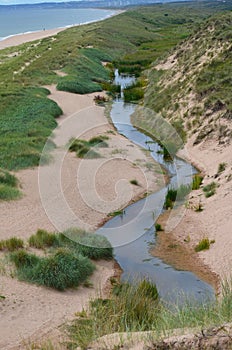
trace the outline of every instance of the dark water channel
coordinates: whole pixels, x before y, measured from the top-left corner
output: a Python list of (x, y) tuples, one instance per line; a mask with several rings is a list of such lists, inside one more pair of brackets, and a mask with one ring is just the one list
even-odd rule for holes
[[(123, 270), (121, 281), (132, 281), (146, 277), (153, 281), (157, 286), (160, 295), (163, 300), (170, 302), (183, 302), (183, 300), (192, 298), (194, 301), (201, 302), (214, 298), (214, 289), (191, 272), (185, 271), (180, 271), (165, 263), (160, 259), (153, 256), (149, 253), (149, 249), (155, 244), (155, 229), (154, 222), (162, 211), (164, 201), (168, 185), (160, 190), (133, 204), (128, 206), (125, 210), (123, 215), (114, 217), (98, 230), (98, 233), (102, 234), (107, 237), (114, 247), (115, 257)], [(136, 108), (136, 105), (124, 103), (122, 94), (121, 98), (114, 101), (111, 113), (111, 118), (118, 132), (123, 135), (136, 144), (150, 151), (151, 156), (159, 163), (166, 168), (170, 175), (170, 181), (169, 186), (192, 183), (192, 175), (195, 171), (190, 164), (181, 159), (176, 158), (171, 162), (165, 162), (161, 153), (156, 152), (160, 150), (160, 146), (147, 136), (133, 127), (129, 118)], [(116, 83), (121, 84), (122, 88), (129, 84), (133, 83), (133, 78), (119, 76), (116, 71)]]

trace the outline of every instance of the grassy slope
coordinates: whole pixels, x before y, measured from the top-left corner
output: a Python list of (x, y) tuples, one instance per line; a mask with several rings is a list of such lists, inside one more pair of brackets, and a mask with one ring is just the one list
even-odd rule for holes
[[(216, 134), (219, 142), (227, 142), (232, 136), (231, 123), (232, 115), (231, 92), (232, 71), (231, 64), (232, 37), (231, 33), (232, 17), (232, 12), (216, 15), (201, 24), (189, 38), (175, 48), (170, 56), (157, 66), (162, 70), (156, 70), (156, 62), (148, 73), (149, 85), (145, 94), (144, 105), (170, 121), (175, 127), (185, 142), (186, 132), (188, 136), (194, 135), (195, 145), (206, 138)], [(137, 117), (136, 122), (142, 127), (146, 127), (152, 132), (154, 120), (146, 118), (139, 120)], [(165, 68), (169, 65), (169, 69)]]
[[(101, 90), (100, 81), (109, 79), (110, 75), (108, 70), (101, 65), (101, 61), (117, 61), (123, 69), (128, 69), (128, 65), (138, 72), (190, 34), (194, 23), (200, 21), (209, 15), (215, 12), (215, 8), (200, 8), (194, 4), (178, 5), (158, 5), (137, 10), (135, 9), (101, 22), (70, 29), (58, 34), (56, 38), (47, 38), (37, 42), (24, 44), (17, 47), (5, 49), (0, 52), (0, 77), (0, 166), (9, 169), (18, 169), (38, 165), (41, 150), (46, 139), (56, 124), (55, 118), (62, 113), (59, 107), (47, 98), (48, 91), (42, 89), (41, 85), (56, 83), (59, 89), (64, 90), (83, 93)], [(55, 70), (61, 70), (67, 73), (67, 77), (61, 77), (56, 74)], [(92, 46), (98, 50), (91, 49)]]

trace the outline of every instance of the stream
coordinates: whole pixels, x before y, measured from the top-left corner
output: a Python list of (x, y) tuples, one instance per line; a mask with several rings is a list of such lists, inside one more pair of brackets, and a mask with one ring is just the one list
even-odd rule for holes
[[(118, 132), (126, 137), (132, 142), (149, 151), (154, 160), (166, 168), (170, 176), (170, 180), (169, 184), (157, 192), (150, 195), (125, 208), (123, 215), (118, 215), (107, 222), (96, 232), (107, 237), (114, 248), (115, 258), (123, 270), (121, 281), (128, 281), (132, 283), (136, 280), (146, 278), (150, 280), (156, 284), (161, 299), (169, 303), (182, 303), (186, 300), (190, 300), (201, 303), (213, 299), (215, 295), (213, 287), (197, 277), (193, 272), (177, 270), (160, 259), (149, 254), (150, 247), (155, 245), (156, 236), (154, 223), (163, 210), (163, 206), (168, 186), (176, 187), (179, 184), (190, 184), (192, 180), (192, 174), (196, 171), (190, 164), (179, 158), (175, 157), (173, 162), (166, 162), (160, 152), (161, 148), (156, 142), (146, 135), (134, 128), (130, 120), (131, 114), (135, 111), (136, 105), (123, 102), (123, 92), (121, 97), (113, 102), (111, 113), (111, 119)], [(116, 70), (115, 79), (115, 83), (120, 84), (122, 89), (134, 82), (134, 78), (119, 75)]]

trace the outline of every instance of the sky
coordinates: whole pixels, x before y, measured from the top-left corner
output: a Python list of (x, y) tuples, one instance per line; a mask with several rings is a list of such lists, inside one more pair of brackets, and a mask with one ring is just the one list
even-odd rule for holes
[[(50, 2), (62, 2), (71, 1), (69, 0), (0, 0), (0, 5), (4, 5), (19, 4), (26, 4), (24, 3), (31, 4), (35, 3)], [(74, 0), (77, 1), (79, 0)]]

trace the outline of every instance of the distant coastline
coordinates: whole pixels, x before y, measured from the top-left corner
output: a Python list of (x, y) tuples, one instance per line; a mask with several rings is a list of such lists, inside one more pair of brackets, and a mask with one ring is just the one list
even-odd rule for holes
[(31, 41), (38, 40), (51, 36), (58, 34), (60, 32), (72, 27), (83, 25), (90, 23), (97, 22), (101, 21), (113, 16), (117, 15), (122, 12), (124, 11), (122, 10), (113, 10), (108, 14), (104, 17), (100, 17), (99, 19), (94, 19), (86, 22), (82, 22), (77, 24), (71, 24), (66, 26), (49, 29), (40, 30), (34, 31), (30, 31), (19, 33), (12, 34), (5, 37), (0, 38), (0, 50), (10, 47), (20, 45)]
[[(41, 37), (47, 37), (46, 32), (51, 30), (58, 32), (74, 26), (82, 25), (100, 21), (117, 14), (122, 11), (104, 9), (95, 9), (91, 8), (87, 9), (44, 9), (36, 8), (38, 9), (23, 8), (15, 10), (0, 10), (0, 21), (3, 28), (0, 32), (0, 42), (4, 41), (16, 36), (25, 36), (39, 33), (40, 32), (45, 32)], [(27, 20), (22, 21), (22, 18), (27, 18)]]

